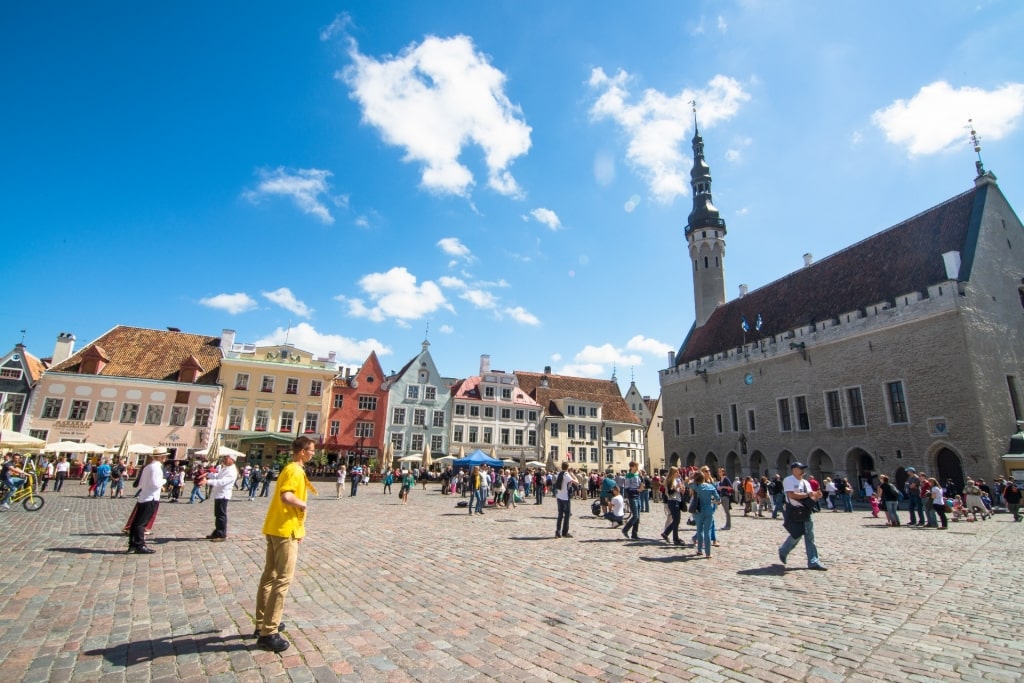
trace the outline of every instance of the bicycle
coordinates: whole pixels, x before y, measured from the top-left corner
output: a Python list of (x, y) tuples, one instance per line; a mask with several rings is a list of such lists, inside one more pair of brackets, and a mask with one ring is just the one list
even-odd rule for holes
[[(9, 502), (15, 504), (20, 501), (26, 510), (32, 512), (40, 510), (45, 503), (44, 499), (35, 489), (35, 476), (30, 472), (26, 472), (25, 481), (21, 488), (15, 491), (12, 495)], [(0, 499), (5, 495), (7, 489), (6, 485), (0, 485)]]

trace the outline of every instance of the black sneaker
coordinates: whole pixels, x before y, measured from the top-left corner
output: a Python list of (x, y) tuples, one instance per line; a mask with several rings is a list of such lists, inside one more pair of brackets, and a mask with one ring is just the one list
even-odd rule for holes
[(787, 560), (787, 558), (783, 553), (781, 549), (778, 552), (778, 556), (782, 564), (785, 565)]
[(813, 564), (809, 564), (808, 567), (809, 570), (823, 571), (827, 571), (827, 568), (819, 563), (815, 563)]
[(262, 649), (278, 653), (282, 652), (290, 646), (289, 640), (284, 639), (278, 632), (268, 636), (260, 636), (257, 640), (257, 646)]
[(563, 535), (562, 533), (562, 538), (573, 538), (573, 535), (570, 533), (564, 533)]
[[(286, 631), (286, 622), (281, 622), (278, 626), (278, 633)], [(259, 630), (258, 626), (253, 633), (253, 637), (260, 638)]]

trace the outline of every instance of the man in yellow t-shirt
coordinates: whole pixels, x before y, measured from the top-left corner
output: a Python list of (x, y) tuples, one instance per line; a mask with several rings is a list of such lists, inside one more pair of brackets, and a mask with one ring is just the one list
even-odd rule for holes
[(303, 436), (295, 439), (292, 445), (292, 461), (283, 468), (278, 478), (275, 493), (271, 498), (263, 529), (267, 542), (265, 566), (258, 585), (255, 617), (258, 648), (282, 653), (291, 644), (279, 634), (285, 629), (281, 621), (285, 599), (294, 576), (299, 544), (305, 535), (304, 523), (306, 514), (308, 493), (318, 494), (306, 475), (304, 466), (315, 454), (315, 441)]

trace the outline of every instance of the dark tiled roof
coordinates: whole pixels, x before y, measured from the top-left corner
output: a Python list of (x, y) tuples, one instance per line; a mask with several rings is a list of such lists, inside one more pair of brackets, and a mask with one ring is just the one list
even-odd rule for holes
[[(565, 398), (573, 398), (603, 404), (602, 414), (605, 420), (627, 423), (640, 424), (641, 422), (627, 405), (616, 382), (609, 380), (584, 378), (558, 375), (515, 371), (521, 389), (532, 398), (551, 415), (558, 417), (562, 416), (554, 401)], [(541, 387), (541, 379), (546, 376), (548, 380), (548, 387)]]
[[(717, 307), (704, 325), (693, 329), (677, 355), (677, 365), (743, 345), (742, 317), (751, 327), (745, 338), (748, 342), (783, 333), (794, 328), (826, 320), (916, 291), (923, 292), (929, 286), (947, 280), (942, 253), (958, 250), (964, 256), (976, 193), (984, 190), (976, 188), (767, 285)], [(759, 313), (764, 325), (758, 333), (754, 328)]]
[(50, 369), (55, 372), (78, 373), (83, 357), (94, 347), (100, 347), (109, 361), (99, 374), (103, 376), (110, 376), (171, 381), (176, 381), (183, 362), (193, 356), (202, 369), (196, 383), (211, 385), (216, 383), (221, 361), (220, 337), (122, 326), (117, 326), (77, 352), (65, 361)]
[(657, 407), (658, 399), (648, 398), (643, 399), (649, 411), (653, 416), (656, 411)]

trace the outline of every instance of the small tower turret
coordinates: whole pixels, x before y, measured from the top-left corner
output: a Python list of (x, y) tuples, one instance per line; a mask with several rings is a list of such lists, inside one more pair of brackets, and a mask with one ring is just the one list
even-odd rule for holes
[(694, 120), (695, 132), (692, 143), (694, 161), (691, 171), (691, 184), (693, 199), (693, 207), (689, 215), (685, 232), (693, 271), (696, 325), (700, 327), (705, 323), (717, 306), (725, 302), (724, 264), (726, 225), (712, 201), (710, 168), (704, 158), (704, 144), (697, 125), (695, 102), (694, 107)]

